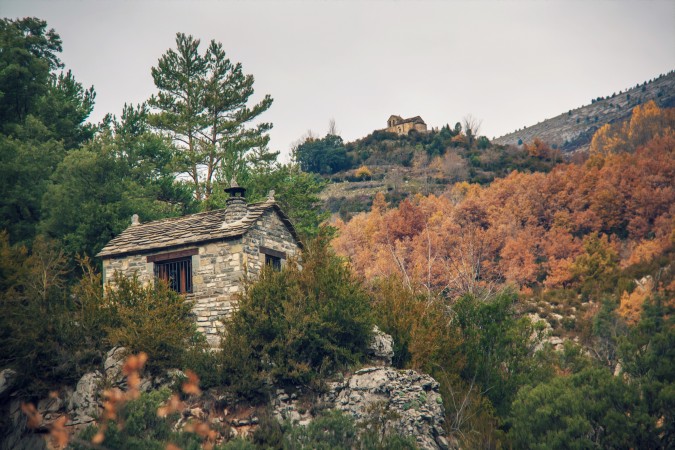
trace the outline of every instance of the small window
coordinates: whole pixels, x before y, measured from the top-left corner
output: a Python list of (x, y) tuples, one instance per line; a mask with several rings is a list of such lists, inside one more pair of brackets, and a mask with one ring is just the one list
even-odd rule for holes
[(264, 255), (265, 265), (270, 265), (274, 270), (279, 271), (281, 270), (282, 260), (286, 258), (286, 253), (263, 246), (260, 246), (259, 249), (261, 256)]
[(155, 277), (168, 283), (169, 287), (176, 292), (181, 293), (192, 293), (192, 261), (190, 257), (178, 259), (158, 262), (154, 263), (154, 273)]
[(281, 269), (281, 258), (272, 255), (266, 254), (265, 255), (265, 264), (271, 266), (273, 270), (278, 271), (282, 270)]

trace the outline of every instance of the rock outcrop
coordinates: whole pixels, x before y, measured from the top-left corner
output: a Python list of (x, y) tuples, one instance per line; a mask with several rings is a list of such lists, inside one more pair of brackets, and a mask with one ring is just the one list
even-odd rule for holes
[(359, 422), (377, 426), (384, 432), (393, 431), (402, 435), (414, 437), (421, 449), (444, 449), (449, 447), (443, 435), (444, 410), (438, 382), (428, 375), (418, 373), (412, 370), (398, 370), (388, 367), (372, 367), (360, 370), (342, 382), (333, 383), (329, 392), (324, 398), (336, 409), (352, 415)]
[(376, 326), (373, 327), (373, 337), (369, 346), (369, 353), (375, 363), (387, 366), (391, 365), (394, 354), (394, 345), (392, 336), (389, 335), (383, 332)]
[[(271, 405), (275, 416), (281, 421), (287, 420), (302, 425), (307, 425), (313, 420), (315, 412), (326, 409), (335, 409), (351, 415), (358, 423), (382, 434), (393, 433), (413, 437), (421, 449), (436, 450), (457, 446), (448, 444), (443, 431), (444, 413), (438, 382), (429, 376), (410, 370), (397, 370), (389, 366), (394, 354), (392, 337), (376, 328), (369, 352), (374, 366), (362, 369), (328, 385), (328, 392), (316, 398), (306, 394), (300, 386), (296, 386), (293, 392), (289, 393), (282, 389), (277, 389)], [(75, 388), (64, 388), (37, 403), (37, 410), (42, 418), (37, 434), (26, 428), (26, 419), (20, 408), (22, 402), (15, 400), (9, 405), (12, 424), (12, 435), (5, 438), (0, 446), (0, 450), (15, 448), (43, 448), (45, 434), (57, 418), (68, 415), (67, 427), (76, 432), (94, 422), (100, 415), (102, 404), (102, 390), (113, 387), (127, 388), (123, 371), (124, 361), (127, 353), (124, 348), (116, 347), (107, 352), (102, 371), (87, 372), (78, 382)], [(260, 423), (255, 408), (230, 414), (222, 397), (215, 392), (207, 392), (185, 407), (177, 428), (193, 419), (215, 423), (228, 423), (231, 427), (231, 436), (246, 436)], [(161, 377), (141, 379), (140, 391), (178, 385), (186, 376), (181, 371), (171, 370)], [(0, 374), (0, 394), (11, 390), (13, 371), (3, 370)]]
[(652, 100), (656, 102), (660, 107), (673, 107), (675, 103), (675, 70), (646, 83), (638, 85), (623, 92), (592, 101), (592, 103), (569, 111), (554, 117), (494, 139), (493, 143), (503, 145), (520, 145), (519, 143), (531, 143), (536, 137), (557, 147), (564, 152), (582, 151), (588, 149), (594, 132), (607, 123), (617, 123), (629, 118), (634, 107)]
[(94, 421), (99, 415), (100, 409), (98, 393), (104, 381), (104, 377), (100, 372), (96, 371), (86, 374), (79, 380), (75, 389), (67, 404), (67, 409), (70, 419), (72, 425), (88, 424)]
[(1, 399), (10, 394), (13, 387), (17, 379), (17, 372), (12, 369), (5, 369), (0, 372), (0, 399)]
[[(389, 367), (368, 367), (360, 370), (341, 381), (330, 383), (328, 393), (320, 397), (317, 403), (320, 409), (336, 409), (352, 416), (359, 423), (384, 434), (393, 432), (405, 436), (412, 436), (420, 448), (434, 450), (451, 448), (443, 434), (444, 411), (438, 382), (428, 375), (422, 374), (412, 370), (399, 370)], [(273, 411), (278, 420), (287, 420), (303, 425), (308, 424), (313, 418), (310, 411), (296, 393), (289, 394), (282, 390), (278, 390), (273, 401)]]

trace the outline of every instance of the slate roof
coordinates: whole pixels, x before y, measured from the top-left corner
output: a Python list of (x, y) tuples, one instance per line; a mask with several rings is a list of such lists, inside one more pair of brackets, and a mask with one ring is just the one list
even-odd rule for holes
[(402, 123), (414, 122), (412, 123), (426, 124), (420, 116), (415, 116), (415, 117), (404, 119), (404, 120)]
[(114, 238), (99, 252), (97, 256), (104, 258), (116, 255), (142, 253), (149, 251), (236, 237), (245, 234), (267, 210), (274, 210), (286, 226), (296, 241), (301, 245), (296, 232), (290, 220), (274, 201), (269, 199), (265, 201), (247, 205), (248, 213), (243, 219), (229, 223), (225, 223), (225, 209), (204, 212), (181, 217), (164, 219), (131, 226)]
[(388, 123), (392, 118), (395, 119), (395, 125), (398, 125), (411, 122), (413, 123), (426, 124), (420, 116), (416, 116), (411, 118), (403, 119), (401, 116), (393, 115), (388, 119)]

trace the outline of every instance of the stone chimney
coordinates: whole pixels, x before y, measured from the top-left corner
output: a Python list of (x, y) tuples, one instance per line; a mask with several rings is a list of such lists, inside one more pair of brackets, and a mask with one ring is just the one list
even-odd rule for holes
[(226, 202), (227, 205), (225, 215), (225, 222), (233, 222), (244, 218), (248, 212), (247, 204), (245, 198), (245, 193), (246, 189), (238, 185), (234, 177), (233, 177), (230, 184), (230, 187), (225, 189), (225, 192), (230, 195)]

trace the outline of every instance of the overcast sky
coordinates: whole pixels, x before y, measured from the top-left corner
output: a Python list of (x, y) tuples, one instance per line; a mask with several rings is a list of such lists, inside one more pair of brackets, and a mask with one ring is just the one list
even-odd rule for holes
[(175, 33), (181, 31), (202, 39), (202, 48), (211, 38), (221, 42), (231, 60), (243, 63), (244, 71), (255, 76), (256, 98), (269, 93), (275, 102), (262, 118), (273, 123), (271, 148), (287, 153), (292, 143), (309, 129), (323, 136), (332, 117), (346, 142), (386, 126), (386, 120), (392, 113), (407, 117), (420, 115), (430, 127), (460, 121), (467, 113), (483, 120), (482, 135), (496, 137), (553, 116), (675, 69), (675, 0), (664, 1), (392, 1), (182, 1), (118, 0), (114, 1), (34, 0), (0, 0), (0, 13), (4, 17), (36, 16), (46, 20), (63, 38), (63, 62), (85, 86), (94, 85), (98, 97), (91, 121), (98, 121), (107, 113), (120, 114), (124, 102), (139, 103), (156, 91), (149, 71), (166, 50), (175, 46)]

